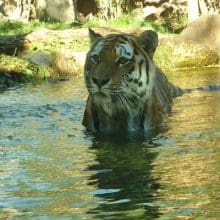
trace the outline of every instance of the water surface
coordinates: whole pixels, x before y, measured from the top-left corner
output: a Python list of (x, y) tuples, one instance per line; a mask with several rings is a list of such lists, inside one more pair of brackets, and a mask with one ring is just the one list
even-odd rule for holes
[[(167, 122), (164, 126), (164, 131), (152, 138), (134, 137), (121, 138), (117, 137), (95, 137), (91, 134), (86, 133), (81, 123), (87, 95), (82, 78), (77, 78), (68, 82), (50, 83), (38, 85), (29, 85), (12, 89), (0, 94), (0, 219), (101, 219), (220, 219), (220, 92), (206, 92), (196, 91), (177, 98), (173, 105), (171, 114)], [(169, 75), (170, 80), (185, 88), (200, 86), (220, 82), (220, 70), (210, 68), (205, 70), (185, 71)]]

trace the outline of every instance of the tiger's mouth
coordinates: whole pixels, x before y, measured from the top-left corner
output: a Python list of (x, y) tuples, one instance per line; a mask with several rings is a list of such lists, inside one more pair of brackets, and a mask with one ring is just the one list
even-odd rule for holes
[(108, 94), (105, 92), (101, 90), (97, 91), (92, 93), (90, 93), (93, 97), (102, 98), (106, 98), (111, 95), (109, 94)]
[(142, 105), (142, 100), (141, 100), (134, 94), (129, 93), (122, 91), (111, 91), (99, 90), (101, 91), (97, 91), (91, 94), (92, 96), (97, 102), (105, 104), (106, 103), (114, 105), (120, 107), (121, 109), (123, 105), (123, 108), (137, 108), (137, 107)]
[(88, 91), (91, 96), (103, 98), (111, 96), (112, 93), (116, 93), (111, 90), (113, 89), (108, 88), (97, 88), (96, 86), (92, 85), (88, 85), (87, 88)]

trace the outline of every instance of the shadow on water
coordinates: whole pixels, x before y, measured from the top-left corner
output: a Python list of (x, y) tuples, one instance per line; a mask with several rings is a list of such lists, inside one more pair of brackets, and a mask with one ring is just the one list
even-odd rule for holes
[(98, 188), (92, 193), (100, 199), (98, 206), (87, 213), (99, 219), (150, 219), (160, 217), (158, 206), (153, 203), (157, 200), (157, 193), (160, 187), (158, 180), (153, 177), (152, 172), (153, 167), (152, 163), (157, 156), (157, 153), (153, 153), (149, 151), (149, 148), (156, 147), (151, 144), (144, 141), (144, 136), (140, 135), (138, 137), (128, 136), (123, 136), (98, 137), (94, 138), (93, 143), (91, 148), (96, 152), (96, 163), (89, 166), (88, 169), (94, 173), (90, 178), (90, 184)]

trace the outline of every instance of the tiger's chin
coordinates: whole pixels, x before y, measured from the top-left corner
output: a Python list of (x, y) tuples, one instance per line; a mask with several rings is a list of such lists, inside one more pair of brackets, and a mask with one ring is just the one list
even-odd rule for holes
[(116, 95), (109, 94), (99, 91), (101, 92), (97, 92), (91, 95), (91, 99), (93, 100), (93, 105), (97, 108), (100, 113), (103, 113), (103, 117), (109, 117), (109, 119), (113, 118), (114, 117), (120, 116), (120, 114), (124, 114), (126, 111), (126, 106), (121, 103), (120, 98)]
[(135, 108), (122, 100), (120, 95), (107, 94), (99, 92), (89, 95), (87, 102), (87, 107), (84, 114), (83, 125), (87, 128), (92, 131), (98, 131), (103, 133), (107, 133), (128, 132), (139, 131), (143, 129), (143, 124), (142, 126), (140, 115), (143, 110), (143, 107), (137, 106)]

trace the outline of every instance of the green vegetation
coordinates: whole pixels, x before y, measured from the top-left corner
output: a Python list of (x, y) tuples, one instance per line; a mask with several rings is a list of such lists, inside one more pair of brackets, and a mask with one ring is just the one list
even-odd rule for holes
[(70, 42), (65, 44), (58, 39), (57, 40), (49, 41), (45, 44), (45, 43), (43, 44), (35, 42), (31, 44), (30, 49), (29, 47), (28, 53), (32, 53), (38, 51), (43, 51), (51, 53), (56, 52), (61, 49), (72, 49), (76, 51), (85, 51), (89, 48), (90, 42), (88, 38), (84, 38), (82, 39), (74, 39)]
[[(24, 34), (36, 31), (45, 28), (53, 30), (59, 30), (82, 27), (80, 28), (97, 27), (105, 27), (123, 29), (132, 29), (136, 30), (141, 29), (151, 29), (163, 34), (166, 33), (174, 33), (178, 32), (183, 29), (186, 25), (187, 19), (183, 17), (176, 20), (163, 20), (155, 22), (147, 22), (140, 18), (139, 19), (137, 13), (135, 10), (132, 14), (124, 15), (119, 18), (110, 19), (107, 21), (102, 20), (99, 18), (94, 16), (91, 20), (82, 25), (76, 24), (68, 24), (60, 22), (43, 22), (38, 20), (34, 20), (27, 23), (23, 23), (18, 21), (6, 20), (0, 20), (0, 35), (15, 35)], [(55, 52), (61, 48), (65, 48), (72, 49), (76, 51), (84, 51), (88, 49), (90, 42), (88, 38), (81, 39), (74, 39), (70, 42), (66, 43), (65, 44), (58, 39), (51, 41), (47, 41), (47, 43), (41, 43), (33, 42), (30, 47), (28, 53), (32, 53), (38, 51)]]
[(0, 21), (0, 31), (1, 29), (0, 35), (13, 35), (29, 33), (40, 29), (45, 28), (53, 30), (62, 30), (71, 28), (88, 27), (99, 27), (122, 28), (132, 28), (139, 29), (141, 28), (152, 29), (160, 33), (178, 33), (186, 26), (187, 22), (187, 17), (180, 17), (154, 22), (146, 22), (143, 18), (139, 18), (135, 13), (124, 15), (118, 18), (114, 18), (107, 21), (94, 16), (91, 20), (83, 24), (76, 23), (68, 24), (60, 22), (43, 22), (38, 20), (34, 20), (27, 23), (23, 23), (18, 21), (6, 20)]
[(44, 79), (48, 77), (49, 76), (49, 72), (48, 69), (42, 66), (37, 66), (21, 58), (15, 57), (14, 56), (0, 55), (0, 74), (3, 73), (10, 74), (13, 79), (16, 79), (16, 81), (23, 82), (35, 82), (33, 81)]
[(154, 30), (160, 33), (178, 33), (182, 31), (186, 26), (187, 24), (187, 20), (186, 16), (180, 17), (154, 22), (148, 22), (143, 19), (144, 18), (139, 18), (133, 13), (134, 14), (130, 14), (124, 15), (118, 18), (109, 19), (107, 22), (102, 20), (97, 17), (93, 17), (90, 21), (84, 24), (83, 27), (104, 27), (102, 26), (113, 28), (130, 28), (139, 29), (143, 28), (150, 29)]
[(71, 28), (73, 27), (73, 25), (60, 22), (42, 22), (38, 20), (31, 21), (27, 23), (25, 23), (18, 21), (6, 20), (2, 20), (4, 21), (0, 21), (0, 31), (1, 29), (0, 35), (13, 35), (29, 33), (43, 28), (46, 28), (54, 30), (61, 30)]
[[(139, 18), (134, 13), (130, 15), (125, 15), (119, 18), (115, 19), (109, 19), (107, 22), (96, 17), (94, 17), (86, 23), (80, 26), (80, 27), (84, 28), (93, 27), (105, 27), (123, 29), (123, 28), (130, 29), (136, 29), (134, 30), (143, 29), (152, 29), (160, 33), (176, 32), (176, 29), (169, 24), (168, 25), (168, 21), (154, 22), (147, 22)], [(60, 30), (74, 28), (79, 27), (80, 24), (67, 24), (60, 22), (42, 22), (38, 20), (31, 21), (27, 23), (23, 23), (18, 21), (4, 20), (0, 22), (0, 27), (1, 31), (0, 35), (13, 35), (24, 34), (39, 30), (43, 28), (47, 28), (53, 30)], [(55, 52), (61, 48), (65, 48), (72, 49), (76, 51), (84, 51), (88, 49), (90, 43), (88, 37), (83, 39), (76, 39), (66, 44), (65, 44), (58, 39), (52, 41), (48, 41), (45, 44), (33, 42), (30, 47), (28, 53), (39, 51), (44, 51)], [(181, 27), (183, 28), (184, 23)]]

